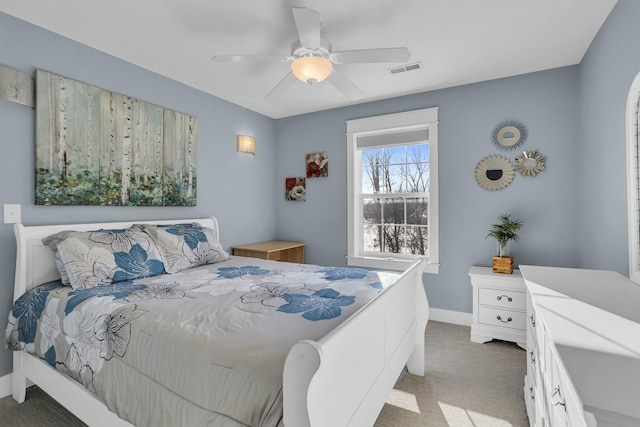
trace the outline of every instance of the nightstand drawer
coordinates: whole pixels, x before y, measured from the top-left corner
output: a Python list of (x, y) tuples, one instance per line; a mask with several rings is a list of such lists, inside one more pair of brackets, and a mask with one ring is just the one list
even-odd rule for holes
[(526, 316), (525, 312), (506, 310), (497, 308), (483, 307), (478, 307), (478, 323), (486, 325), (497, 326), (525, 331), (526, 324), (525, 320)]
[(527, 340), (524, 320), (526, 305), (526, 297), (524, 281), (519, 270), (514, 268), (513, 274), (502, 274), (494, 273), (491, 267), (472, 266), (469, 271), (473, 293), (473, 319), (470, 334), (471, 342), (482, 343), (495, 339), (499, 339), (517, 343), (521, 348), (526, 349)]
[(273, 251), (268, 254), (268, 258), (266, 259), (277, 261), (281, 261), (282, 257), (282, 251)]
[(517, 310), (525, 310), (526, 306), (526, 294), (523, 292), (518, 292), (498, 289), (480, 288), (478, 290), (479, 304), (484, 305), (506, 308)]
[(233, 254), (239, 256), (258, 258), (269, 260), (278, 261), (300, 263), (304, 263), (304, 243), (298, 242), (276, 241), (268, 241), (233, 247)]

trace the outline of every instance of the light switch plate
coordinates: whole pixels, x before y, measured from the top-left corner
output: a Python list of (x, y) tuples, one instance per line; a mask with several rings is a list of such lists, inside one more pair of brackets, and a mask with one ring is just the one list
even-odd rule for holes
[(4, 224), (17, 223), (21, 223), (21, 205), (17, 204), (3, 204), (4, 212)]

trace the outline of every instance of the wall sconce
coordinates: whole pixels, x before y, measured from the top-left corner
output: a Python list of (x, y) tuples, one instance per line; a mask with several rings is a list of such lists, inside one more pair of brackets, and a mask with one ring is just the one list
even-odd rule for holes
[(237, 151), (240, 152), (251, 153), (249, 154), (255, 155), (255, 138), (251, 136), (243, 135), (237, 135)]

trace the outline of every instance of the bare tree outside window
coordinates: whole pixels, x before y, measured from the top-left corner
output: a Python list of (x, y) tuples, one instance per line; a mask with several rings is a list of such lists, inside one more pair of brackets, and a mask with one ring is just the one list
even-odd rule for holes
[(366, 150), (362, 151), (363, 206), (364, 252), (422, 255), (427, 255), (428, 243), (428, 219), (429, 171), (429, 144), (421, 144)]

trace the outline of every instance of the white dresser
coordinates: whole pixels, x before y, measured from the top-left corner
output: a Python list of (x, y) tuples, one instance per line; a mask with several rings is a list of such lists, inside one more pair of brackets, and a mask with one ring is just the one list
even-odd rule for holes
[(473, 318), (470, 337), (472, 342), (482, 343), (495, 339), (499, 339), (517, 343), (522, 348), (526, 349), (526, 303), (524, 282), (519, 269), (514, 269), (512, 274), (504, 274), (494, 273), (491, 267), (484, 267), (474, 266), (468, 271), (473, 289)]
[(524, 386), (525, 404), (531, 426), (544, 427), (600, 427), (613, 426), (640, 427), (640, 286), (618, 273), (608, 271), (529, 266), (520, 265), (520, 269), (525, 280), (527, 296), (527, 373)]

